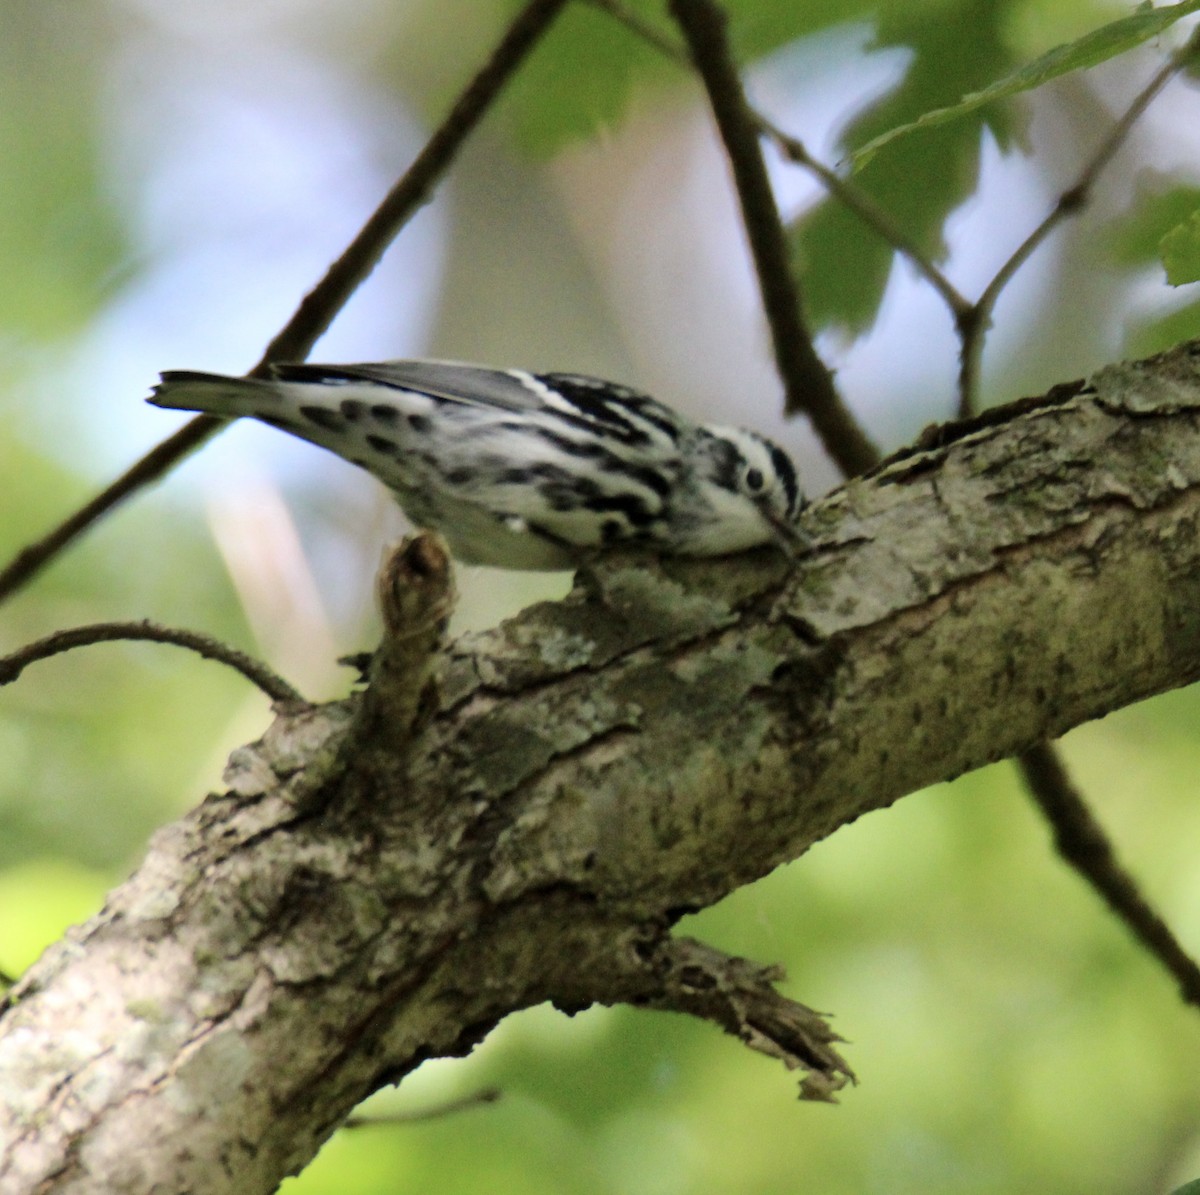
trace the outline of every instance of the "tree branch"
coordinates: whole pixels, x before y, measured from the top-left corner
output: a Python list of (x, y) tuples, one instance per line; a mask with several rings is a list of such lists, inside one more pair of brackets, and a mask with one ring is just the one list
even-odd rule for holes
[[(566, 0), (531, 0), (517, 16), (489, 58), (472, 79), (406, 173), (398, 181), (349, 246), (278, 333), (250, 373), (261, 376), (272, 361), (304, 359), (355, 290), (371, 272), (387, 248), (420, 207), (514, 73), (565, 5)], [(0, 573), (0, 601), (15, 592), (91, 526), (131, 495), (162, 478), (167, 472), (224, 426), (227, 420), (203, 415), (190, 420), (42, 538), (24, 547)]]
[[(1017, 764), (1026, 786), (1050, 826), (1059, 854), (1106, 902), (1112, 910), (1178, 981), (1184, 1000), (1200, 1005), (1200, 969), (1184, 950), (1168, 926), (1141, 893), (1135, 878), (1120, 866), (1111, 840), (1090, 810), (1053, 743), (1043, 743), (1020, 755)], [(948, 301), (959, 339), (958, 410), (960, 418), (972, 415), (977, 408), (983, 350), (995, 307), (1004, 289), (1058, 226), (1084, 209), (1099, 178), (1139, 120), (1167, 84), (1200, 50), (1200, 35), (1194, 35), (1164, 64), (1128, 105), (1089, 157), (1074, 183), (1062, 192), (1050, 211), (1000, 267), (975, 302), (964, 305)]]
[[(1054, 208), (1001, 267), (976, 302), (969, 301), (870, 195), (814, 158), (800, 140), (785, 133), (763, 115), (748, 107), (735, 77), (720, 18), (706, 5), (691, 19), (701, 27), (699, 62), (707, 62), (710, 92), (723, 96), (732, 115), (721, 127), (731, 161), (748, 164), (735, 172), (748, 230), (767, 228), (757, 255), (761, 288), (781, 370), (794, 368), (778, 349), (810, 334), (791, 323), (797, 296), (788, 297), (791, 278), (782, 228), (777, 237), (769, 230), (780, 221), (767, 192), (767, 211), (757, 182), (742, 187), (741, 177), (766, 180), (759, 152), (746, 123), (773, 140), (785, 157), (813, 173), (831, 194), (906, 258), (943, 299), (953, 316), (960, 340), (959, 417), (968, 419), (975, 409), (982, 352), (994, 308), (1003, 289), (1052, 231), (1086, 204), (1096, 180), (1162, 87), (1195, 54), (1196, 36), (1159, 70), (1107, 133), (1073, 185), (1063, 192)], [(1066, 862), (1080, 872), (1179, 981), (1187, 999), (1196, 991), (1200, 969), (1188, 958), (1164, 922), (1140, 894), (1133, 877), (1117, 869), (1114, 850), (1097, 821), (1088, 814), (1052, 744), (1032, 749), (1018, 763), (1059, 843), (1075, 843), (1086, 816), (1089, 848), (1085, 851), (1060, 850)], [(686, 67), (688, 56), (658, 29), (616, 0), (590, 0), (664, 55)], [(874, 461), (861, 443), (847, 445), (862, 470)], [(804, 391), (804, 376), (796, 372), (788, 393)], [(836, 443), (825, 445), (832, 455), (850, 473)]]
[[(771, 193), (758, 142), (758, 132), (771, 133), (795, 161), (817, 172), (832, 193), (879, 229), (887, 229), (883, 213), (871, 210), (851, 189), (835, 187), (836, 176), (820, 167), (799, 142), (790, 142), (747, 106), (726, 37), (724, 14), (709, 0), (674, 0), (672, 11), (685, 31), (698, 70), (704, 79), (730, 159), (757, 268), (763, 300), (791, 410), (794, 395), (809, 401), (811, 361), (816, 359), (809, 333), (799, 316), (800, 295), (789, 265), (785, 232)], [(1053, 828), (1063, 857), (1091, 883), (1182, 984), (1186, 999), (1200, 990), (1200, 972), (1138, 891), (1132, 877), (1118, 870), (1113, 849), (1072, 784), (1052, 745), (1033, 747), (1020, 761), (1021, 771)], [(982, 347), (993, 307), (1002, 289), (1067, 210), (1066, 195), (1052, 215), (998, 273), (977, 303), (968, 303), (930, 263), (904, 248), (951, 308), (962, 341), (960, 417), (969, 417)], [(817, 404), (833, 410), (834, 419), (813, 417), (827, 450), (847, 475), (864, 471), (879, 459), (876, 451), (829, 383), (830, 396)], [(1081, 201), (1136, 119), (1178, 67), (1164, 68), (1108, 136), (1071, 192)], [(633, 24), (634, 30), (663, 48), (654, 32)], [(1088, 850), (1067, 849), (1078, 845), (1086, 818)], [(901, 250), (902, 237), (891, 235), (892, 243)]]
[(0, 686), (14, 682), (29, 664), (84, 646), (113, 641), (151, 641), (184, 647), (206, 658), (221, 662), (243, 675), (276, 702), (304, 703), (303, 695), (260, 661), (206, 634), (165, 626), (146, 619), (134, 622), (106, 622), (61, 630), (0, 658)]
[(1113, 124), (1084, 165), (1076, 181), (1063, 191), (1050, 211), (1001, 266), (975, 302), (964, 309), (951, 307), (960, 340), (959, 400), (958, 409), (960, 417), (969, 416), (977, 406), (980, 369), (983, 347), (993, 312), (1002, 292), (1033, 254), (1064, 221), (1078, 214), (1086, 207), (1098, 178), (1127, 139), (1134, 126), (1170, 80), (1200, 53), (1200, 33), (1194, 32), (1187, 41), (1152, 77)]
[(801, 1083), (801, 1098), (835, 1103), (835, 1094), (856, 1077), (832, 1044), (841, 1041), (819, 1013), (776, 992), (774, 985), (785, 978), (781, 967), (764, 967), (725, 954), (692, 939), (661, 939), (643, 960), (649, 982), (645, 996), (624, 989), (620, 1000), (654, 1009), (684, 1013), (712, 1022), (754, 1050), (784, 1064), (790, 1070), (801, 1069), (807, 1073)]
[(346, 1129), (359, 1129), (379, 1127), (391, 1127), (421, 1123), (440, 1119), (474, 1109), (481, 1106), (498, 1102), (502, 1097), (502, 1093), (497, 1087), (484, 1089), (430, 1108), (375, 1116), (352, 1116), (341, 1126)]
[(465, 1053), (509, 1012), (549, 999), (567, 1010), (615, 1000), (698, 1013), (803, 1072), (809, 1095), (828, 1095), (850, 1076), (820, 1018), (772, 991), (771, 973), (669, 938), (671, 923), (799, 854), (836, 828), (917, 788), (1021, 751), (1112, 709), (1200, 676), (1200, 343), (949, 427), (817, 504), (810, 517), (817, 547), (796, 569), (772, 551), (709, 563), (614, 558), (585, 573), (566, 602), (536, 606), (495, 630), (413, 658), (417, 675), (432, 664), (435, 687), (398, 743), (363, 731), (367, 697), (281, 713), (260, 742), (233, 753), (225, 791), (155, 837), (141, 869), (19, 981), (0, 1019), (0, 1186), (7, 1195), (92, 1190), (268, 1191), (304, 1164), (361, 1099), (431, 1057)]
[(695, 66), (706, 88), (720, 134), (728, 155), (759, 282), (777, 364), (786, 394), (785, 408), (789, 413), (806, 412), (824, 447), (846, 476), (865, 471), (879, 459), (878, 451), (844, 404), (833, 383), (832, 375), (816, 353), (810, 331), (804, 323), (799, 285), (790, 267), (786, 235), (774, 198), (760, 148), (758, 123), (747, 103), (728, 42), (725, 13), (711, 0), (671, 0), (670, 8), (687, 39)]
[[(813, 174), (828, 192), (899, 253), (907, 258), (913, 266), (939, 294), (955, 314), (968, 308), (970, 304), (932, 260), (885, 209), (866, 191), (841, 175), (811, 154), (801, 139), (784, 131), (758, 109), (750, 108), (750, 117), (760, 133), (770, 139), (785, 158)], [(640, 39), (667, 58), (685, 67), (691, 66), (687, 53), (648, 21), (617, 0), (587, 0), (592, 6), (606, 13)]]
[(1160, 960), (1176, 979), (1184, 1001), (1200, 1007), (1200, 967), (1188, 956), (1171, 930), (1142, 896), (1137, 883), (1117, 860), (1112, 843), (1073, 784), (1058, 754), (1050, 744), (1040, 744), (1019, 756), (1017, 762), (1028, 787), (1052, 829), (1056, 848), (1065, 861), (1080, 873), (1153, 956)]

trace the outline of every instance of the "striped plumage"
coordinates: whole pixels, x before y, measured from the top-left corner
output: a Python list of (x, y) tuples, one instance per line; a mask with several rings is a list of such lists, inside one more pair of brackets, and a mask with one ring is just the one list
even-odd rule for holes
[(441, 532), (460, 561), (523, 569), (567, 568), (593, 550), (615, 543), (642, 543), (663, 554), (718, 556), (774, 541), (795, 542), (794, 520), (805, 504), (793, 465), (782, 449), (752, 432), (692, 423), (648, 396), (614, 383), (568, 373), (537, 374), (434, 361), (397, 361), (362, 365), (278, 364), (268, 379), (235, 378), (187, 371), (165, 372), (150, 400), (155, 405), (232, 417), (251, 416), (324, 447), (369, 471), (390, 488), (414, 525)]

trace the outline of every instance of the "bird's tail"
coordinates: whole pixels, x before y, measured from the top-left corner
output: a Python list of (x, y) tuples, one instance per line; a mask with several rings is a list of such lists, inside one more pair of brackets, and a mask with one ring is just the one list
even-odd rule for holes
[(282, 407), (274, 383), (253, 378), (235, 377), (192, 371), (168, 371), (163, 373), (147, 401), (161, 408), (195, 411), (232, 418), (240, 416), (262, 416)]

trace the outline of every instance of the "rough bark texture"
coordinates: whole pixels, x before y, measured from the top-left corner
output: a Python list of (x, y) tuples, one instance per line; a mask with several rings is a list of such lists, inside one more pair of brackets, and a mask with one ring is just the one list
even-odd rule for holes
[(102, 912), (50, 950), (15, 988), (0, 1021), (0, 1190), (28, 1192), (264, 1192), (303, 1166), (359, 1100), (432, 1056), (465, 1053), (507, 1012), (548, 999), (567, 1009), (618, 1001), (683, 1010), (715, 1021), (750, 1044), (806, 1071), (806, 1094), (827, 1097), (848, 1075), (818, 1017), (774, 992), (771, 972), (668, 935), (672, 920), (771, 870), (843, 824), (927, 784), (1012, 754), (1114, 708), (1200, 676), (1200, 348), (1187, 347), (941, 431), (825, 500), (811, 515), (819, 547), (793, 571), (774, 554), (694, 564), (616, 560), (585, 573), (567, 601), (535, 607), (492, 632), (457, 641), (430, 662), (437, 696), (410, 658), (393, 706), (383, 674), (371, 698), (282, 712), (261, 742), (235, 752), (224, 792), (154, 837), (141, 870), (112, 894)]

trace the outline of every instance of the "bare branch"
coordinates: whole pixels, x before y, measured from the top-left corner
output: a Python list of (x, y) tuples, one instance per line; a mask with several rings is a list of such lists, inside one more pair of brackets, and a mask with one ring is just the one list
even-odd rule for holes
[(1142, 896), (1135, 881), (1117, 860), (1111, 841), (1077, 791), (1058, 755), (1049, 744), (1041, 744), (1019, 756), (1017, 762), (1027, 785), (1054, 832), (1056, 850), (1095, 889), (1140, 942), (1177, 979), (1184, 1001), (1200, 1007), (1200, 969), (1184, 950), (1170, 929)]
[(690, 938), (663, 939), (641, 959), (654, 982), (650, 993), (640, 1002), (623, 992), (623, 1000), (659, 1010), (681, 1012), (710, 1021), (756, 1051), (784, 1064), (789, 1070), (802, 1069), (807, 1073), (801, 1083), (801, 1099), (836, 1103), (836, 1093), (857, 1078), (833, 1045), (843, 1040), (832, 1031), (822, 1015), (776, 991), (775, 985), (785, 978), (781, 967), (757, 965), (747, 960), (730, 956)]
[(358, 729), (359, 736), (389, 750), (399, 750), (411, 736), (422, 714), (431, 712), (435, 700), (429, 689), (433, 661), (442, 644), (455, 599), (449, 549), (438, 534), (423, 532), (407, 538), (385, 562), (377, 577), (377, 596), (384, 627), (384, 640), (371, 660), (368, 673), (371, 682), (363, 701)]
[(786, 394), (786, 411), (807, 413), (827, 452), (847, 476), (863, 472), (879, 459), (878, 451), (844, 404), (824, 363), (819, 359), (802, 315), (800, 289), (789, 263), (786, 236), (763, 161), (755, 117), (749, 109), (728, 44), (725, 14), (712, 0), (671, 0), (670, 9), (687, 38), (695, 66), (705, 85), (729, 159), (756, 270), (777, 364)]
[[(868, 193), (812, 155), (800, 139), (784, 131), (763, 113), (751, 107), (750, 115), (760, 132), (771, 140), (786, 159), (812, 173), (829, 193), (910, 262), (942, 296), (953, 312), (969, 308), (969, 302), (953, 285), (946, 276), (884, 208)], [(592, 5), (608, 14), (666, 57), (684, 67), (691, 67), (691, 62), (685, 50), (664, 35), (649, 22), (617, 0), (588, 0)]]
[[(712, 99), (738, 182), (747, 227), (754, 245), (754, 224), (779, 228), (779, 238), (759, 237), (764, 248), (756, 253), (765, 305), (775, 336), (781, 371), (788, 369), (778, 351), (780, 332), (789, 344), (787, 311), (794, 310), (798, 295), (789, 302), (784, 291), (767, 279), (790, 276), (782, 230), (772, 199), (769, 214), (763, 210), (760, 192), (742, 182), (743, 175), (766, 183), (765, 169), (755, 170), (751, 158), (762, 164), (757, 146), (738, 119), (746, 117), (772, 138), (788, 157), (816, 174), (831, 193), (911, 260), (949, 306), (960, 336), (960, 418), (969, 414), (984, 340), (995, 303), (1004, 285), (1058, 223), (1082, 204), (1094, 182), (1138, 118), (1180, 64), (1175, 61), (1157, 75), (1110, 132), (1074, 186), (1065, 193), (1054, 210), (994, 278), (977, 303), (970, 303), (903, 233), (874, 201), (813, 158), (800, 141), (789, 137), (746, 106), (726, 47), (711, 29), (720, 25), (720, 13), (705, 0), (698, 20), (705, 37), (697, 54), (695, 37), (688, 33), (696, 58), (711, 92), (726, 96), (725, 105), (735, 115), (722, 122), (717, 97)], [(1051, 744), (1034, 749), (1027, 758), (1041, 760), (1035, 792), (1061, 843), (1072, 841), (1072, 824), (1056, 825), (1054, 812), (1073, 809), (1077, 818), (1083, 806)], [(1125, 910), (1138, 909), (1143, 941), (1177, 978), (1197, 970), (1138, 891), (1131, 877), (1124, 876)], [(675, 58), (673, 48), (644, 23), (624, 12), (617, 0), (596, 0), (636, 32)], [(1064, 858), (1113, 905), (1114, 898), (1101, 868), (1084, 866), (1081, 858), (1063, 851)], [(1092, 842), (1103, 842), (1110, 859), (1116, 856), (1095, 819), (1090, 820)], [(1021, 769), (1032, 785), (1034, 773), (1024, 760)], [(741, 100), (740, 108), (727, 97), (734, 89)], [(672, 5), (676, 15), (690, 5)], [(783, 319), (770, 318), (772, 311), (782, 311)], [(846, 464), (831, 450), (846, 472)], [(750, 163), (738, 171), (737, 162)]]
[(567, 0), (530, 0), (509, 27), (487, 61), (474, 76), (418, 156), (340, 258), (304, 300), (283, 330), (271, 342), (253, 373), (262, 370), (269, 362), (303, 360), (360, 283), (369, 275), (392, 240), (419, 209), (499, 95), (562, 10)]
[(499, 1088), (485, 1088), (478, 1091), (431, 1108), (380, 1115), (362, 1116), (353, 1116), (347, 1119), (342, 1127), (346, 1129), (355, 1129), (423, 1123), (444, 1118), (482, 1106), (498, 1102), (503, 1097)]
[[(1105, 137), (1073, 185), (1062, 194), (1052, 211), (1004, 264), (976, 302), (970, 302), (870, 196), (815, 158), (799, 139), (789, 135), (760, 113), (748, 110), (759, 131), (772, 139), (786, 158), (812, 172), (833, 196), (904, 256), (941, 296), (953, 315), (960, 339), (959, 416), (964, 419), (973, 411), (981, 356), (994, 305), (1006, 284), (1057, 225), (1084, 206), (1099, 175), (1127, 137), (1134, 124), (1166, 83), (1195, 52), (1190, 43), (1149, 82)], [(1098, 822), (1091, 818), (1053, 744), (1040, 744), (1018, 760), (1022, 774), (1050, 823), (1065, 861), (1093, 886), (1177, 980), (1188, 1001), (1200, 990), (1200, 968), (1186, 955), (1167, 926), (1138, 891), (1135, 880), (1116, 865), (1114, 849)], [(682, 50), (618, 0), (590, 0), (666, 56), (686, 65), (688, 59)]]
[(969, 302), (951, 282), (945, 274), (896, 221), (867, 191), (839, 175), (810, 153), (802, 141), (786, 133), (761, 115), (758, 119), (760, 127), (774, 142), (787, 159), (808, 170), (822, 182), (827, 191), (910, 263), (940, 295), (953, 314), (970, 307)]
[(1136, 123), (1170, 80), (1200, 52), (1200, 32), (1195, 32), (1181, 49), (1164, 64), (1115, 122), (1086, 163), (1074, 183), (1062, 192), (1052, 209), (1003, 264), (968, 311), (954, 311), (960, 339), (959, 416), (969, 415), (977, 406), (980, 365), (984, 342), (996, 303), (1004, 289), (1020, 269), (1061, 223), (1081, 212), (1089, 202), (1095, 183), (1127, 138)]
[[(400, 179), (349, 246), (272, 341), (251, 374), (261, 374), (272, 361), (303, 359), (354, 291), (369, 274), (391, 242), (414, 215), (505, 86), (561, 10), (567, 0), (531, 0), (515, 19), (483, 67), (478, 71), (404, 176)], [(91, 526), (131, 495), (158, 480), (228, 422), (212, 416), (198, 416), (170, 436), (42, 538), (24, 547), (0, 573), (0, 601), (12, 594)]]
[[(57, 1195), (75, 1189), (260, 1193), (301, 1168), (361, 1100), (431, 1057), (463, 1054), (509, 1012), (548, 1000), (567, 1010), (618, 1001), (700, 1014), (800, 1072), (807, 1095), (826, 1098), (849, 1076), (823, 1019), (775, 992), (772, 970), (670, 940), (670, 926), (850, 822), (920, 787), (1021, 751), (1120, 705), (1200, 678), (1200, 343), (948, 428), (822, 501), (810, 516), (817, 547), (796, 569), (768, 551), (707, 563), (615, 557), (595, 566), (565, 601), (534, 606), (492, 631), (453, 643), (434, 662), (437, 701), (398, 748), (372, 751), (355, 730), (365, 696), (282, 712), (260, 742), (234, 752), (225, 792), (157, 835), (140, 870), (21, 978), (0, 1012), (0, 1073), (21, 1079), (0, 1084), (0, 1188), (8, 1195)], [(436, 578), (416, 606), (438, 608)]]
[[(910, 262), (942, 298), (954, 318), (961, 341), (958, 417), (968, 417), (977, 402), (980, 357), (994, 307), (1005, 286), (1058, 225), (1085, 207), (1095, 183), (1138, 120), (1168, 81), (1194, 57), (1200, 47), (1200, 35), (1196, 35), (1158, 72), (1115, 123), (1074, 182), (1061, 195), (1050, 212), (1001, 267), (975, 302), (968, 300), (890, 215), (866, 192), (812, 155), (801, 140), (781, 129), (765, 115), (751, 108), (747, 109), (758, 129), (772, 140), (786, 158), (814, 174), (829, 193)], [(644, 19), (617, 0), (588, 0), (666, 56), (684, 65), (688, 60), (684, 51)]]
[(58, 631), (0, 659), (0, 686), (14, 682), (29, 664), (81, 647), (103, 642), (124, 641), (150, 641), (183, 647), (205, 658), (223, 663), (248, 679), (276, 703), (308, 704), (299, 692), (260, 661), (206, 634), (165, 626), (146, 619), (134, 622), (103, 622)]
[(204, 442), (222, 426), (225, 421), (210, 417), (200, 417), (191, 421), (153, 448), (120, 476), (42, 537), (22, 548), (0, 572), (0, 602), (10, 596), (29, 581), (77, 538), (130, 495), (160, 479), (185, 456)]

